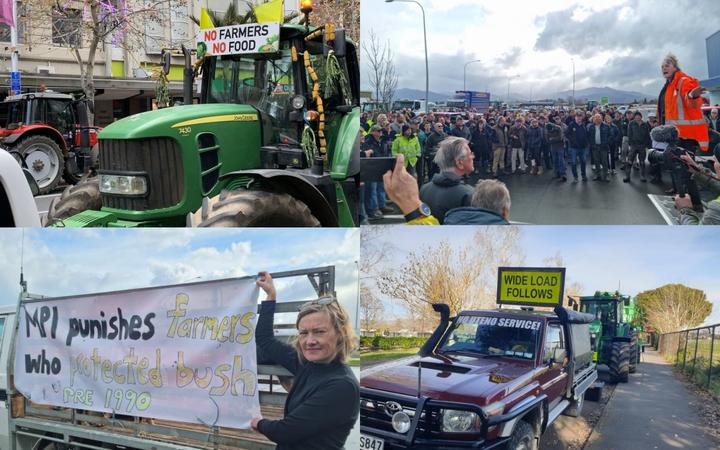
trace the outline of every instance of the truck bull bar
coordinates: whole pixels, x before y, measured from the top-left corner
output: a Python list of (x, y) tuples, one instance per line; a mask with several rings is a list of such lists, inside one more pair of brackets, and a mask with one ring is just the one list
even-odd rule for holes
[[(518, 418), (542, 403), (547, 398), (545, 394), (538, 396), (516, 408), (512, 408), (505, 414), (494, 416), (487, 416), (480, 406), (471, 403), (437, 400), (424, 396), (416, 397), (368, 388), (361, 387), (360, 391), (361, 403), (361, 415), (367, 401), (378, 402), (393, 401), (399, 403), (407, 409), (414, 410), (410, 429), (405, 433), (384, 430), (365, 425), (361, 422), (361, 433), (385, 439), (392, 445), (408, 449), (417, 447), (442, 449), (447, 448), (455, 449), (459, 448), (490, 449), (499, 447), (507, 443), (512, 438), (503, 437), (487, 442), (487, 433), (489, 428)], [(418, 437), (418, 427), (423, 413), (427, 414), (432, 409), (454, 409), (474, 412), (481, 418), (482, 426), (476, 441)]]

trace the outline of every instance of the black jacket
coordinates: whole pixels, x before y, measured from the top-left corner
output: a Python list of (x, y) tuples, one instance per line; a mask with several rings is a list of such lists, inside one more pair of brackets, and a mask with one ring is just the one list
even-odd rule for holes
[(574, 120), (568, 124), (568, 128), (566, 131), (566, 136), (569, 142), (569, 147), (574, 148), (587, 148), (589, 145), (589, 140), (588, 131), (585, 124), (579, 124)]
[(499, 214), (493, 211), (476, 207), (460, 207), (448, 211), (444, 223), (446, 225), (506, 225), (510, 223)]
[(429, 206), (432, 213), (438, 220), (442, 224), (447, 211), (453, 208), (470, 205), (470, 201), (474, 190), (471, 186), (464, 184), (461, 177), (452, 172), (442, 172), (435, 175), (430, 183), (425, 184), (420, 191), (420, 199)]
[(301, 362), (294, 347), (275, 339), (273, 332), (273, 319), (276, 301), (263, 301), (261, 307), (260, 314), (255, 335), (257, 344), (262, 353), (294, 374), (294, 381), (285, 404), (283, 420), (262, 419), (258, 424), (258, 430), (278, 445), (276, 450), (341, 450), (357, 419), (359, 412), (359, 384), (350, 368), (341, 362), (323, 364), (308, 362)]
[(425, 144), (424, 154), (429, 155), (434, 155), (437, 151), (439, 144), (448, 136), (444, 134), (437, 133), (434, 129), (426, 139)]
[(365, 136), (365, 138), (361, 146), (361, 149), (363, 152), (367, 150), (373, 150), (373, 153), (371, 157), (385, 157), (390, 156), (386, 145), (384, 145), (382, 138), (378, 141), (371, 135)]
[(629, 145), (634, 146), (645, 146), (645, 148), (649, 148), (651, 145), (650, 128), (646, 122), (642, 122), (639, 124), (634, 120), (628, 125), (628, 131)]

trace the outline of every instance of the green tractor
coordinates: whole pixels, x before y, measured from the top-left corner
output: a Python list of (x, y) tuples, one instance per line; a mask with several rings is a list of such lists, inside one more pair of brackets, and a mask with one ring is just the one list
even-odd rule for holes
[(638, 310), (633, 298), (616, 292), (612, 293), (598, 291), (592, 296), (582, 296), (575, 298), (570, 297), (570, 305), (576, 310), (594, 315), (597, 319), (590, 324), (591, 342), (593, 349), (593, 359), (599, 364), (604, 364), (608, 366), (612, 382), (627, 382), (629, 373), (634, 373), (640, 360), (641, 345), (637, 335), (641, 330), (637, 327)]
[(277, 44), (277, 51), (210, 56), (199, 54), (197, 66), (202, 74), (200, 104), (191, 104), (194, 73), (190, 63), (190, 51), (185, 49), (185, 104), (137, 114), (112, 123), (99, 134), (99, 174), (67, 189), (49, 208), (48, 222), (57, 226), (76, 227), (267, 226), (295, 227), (310, 226), (356, 226), (358, 217), (359, 131), (359, 70), (356, 44), (345, 37), (345, 31), (328, 25), (316, 28), (298, 24), (279, 24), (279, 36), (270, 38)]

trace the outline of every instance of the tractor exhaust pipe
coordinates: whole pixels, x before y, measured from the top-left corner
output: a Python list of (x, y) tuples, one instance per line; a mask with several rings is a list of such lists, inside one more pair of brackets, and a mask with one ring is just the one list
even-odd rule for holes
[(183, 104), (188, 105), (192, 104), (193, 100), (193, 86), (194, 76), (191, 59), (192, 51), (186, 48), (184, 44), (181, 47), (184, 58), (183, 88)]

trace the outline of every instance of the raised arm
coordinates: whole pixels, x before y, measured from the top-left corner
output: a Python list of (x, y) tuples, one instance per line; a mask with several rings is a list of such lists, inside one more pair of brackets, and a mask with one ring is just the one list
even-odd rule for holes
[(260, 315), (255, 333), (256, 343), (258, 347), (258, 353), (270, 359), (295, 374), (299, 367), (299, 360), (296, 350), (290, 345), (275, 339), (273, 329), (274, 316), (276, 301), (276, 290), (272, 278), (268, 272), (259, 272), (256, 284), (266, 293), (267, 299), (261, 303)]

